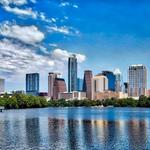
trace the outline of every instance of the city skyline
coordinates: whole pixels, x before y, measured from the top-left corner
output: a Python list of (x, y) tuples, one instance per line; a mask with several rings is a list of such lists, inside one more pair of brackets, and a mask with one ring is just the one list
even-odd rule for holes
[(33, 149), (76, 150), (80, 149), (87, 150), (125, 150), (150, 150), (150, 71), (150, 0), (0, 0), (0, 149), (18, 150), (23, 149), (27, 150)]
[[(149, 31), (150, 25), (149, 17), (150, 11), (148, 7), (150, 2), (146, 0), (136, 2), (127, 0), (119, 1), (110, 1), (96, 0), (84, 2), (79, 0), (74, 1), (50, 0), (45, 1), (31, 0), (23, 0), (17, 1), (5, 0), (0, 2), (0, 71), (0, 78), (5, 78), (7, 91), (18, 90), (25, 90), (25, 74), (28, 73), (36, 72), (40, 73), (41, 83), (40, 91), (47, 91), (47, 76), (49, 72), (61, 72), (67, 83), (67, 71), (66, 67), (68, 58), (72, 53), (76, 54), (79, 62), (78, 77), (83, 79), (84, 70), (92, 70), (95, 75), (104, 70), (114, 71), (115, 68), (119, 68), (123, 75), (123, 79), (126, 83), (128, 73), (127, 73), (129, 65), (138, 64), (142, 64), (147, 67), (149, 73), (150, 68), (149, 65), (150, 46), (149, 42), (150, 30)], [(148, 88), (150, 88), (149, 75), (148, 76)]]
[[(9, 91), (7, 87), (7, 80), (4, 78), (0, 78), (3, 80), (5, 80), (5, 92), (21, 91), (26, 91), (26, 83), (26, 79), (25, 79), (27, 74), (25, 74), (23, 79), (25, 80), (22, 80), (22, 83), (24, 83), (25, 85), (22, 84), (23, 87), (22, 89), (16, 88), (17, 89), (13, 89)], [(39, 78), (39, 92), (47, 92), (48, 94), (49, 90), (48, 88), (49, 86), (49, 80), (47, 80), (46, 87), (47, 85), (47, 90), (45, 87), (45, 90), (40, 90), (44, 87), (40, 86), (44, 84), (40, 84), (44, 82), (40, 79), (42, 78)], [(121, 81), (120, 85), (121, 87), (121, 91), (123, 91), (123, 89), (124, 83), (128, 83), (129, 82), (129, 78), (127, 76), (127, 80), (123, 80), (123, 77), (121, 72), (120, 71), (121, 75), (121, 80), (119, 81)], [(97, 76), (97, 74), (103, 74), (105, 72), (112, 72), (113, 74), (113, 71), (111, 70), (105, 69), (107, 70), (103, 70), (92, 75)], [(84, 78), (84, 71), (88, 71), (86, 70), (85, 70), (81, 73), (83, 74), (82, 78), (81, 76), (79, 77), (78, 75), (77, 82), (77, 88), (78, 86), (78, 79), (83, 78), (82, 81)], [(66, 84), (66, 86), (68, 82), (67, 78), (68, 78), (67, 76), (63, 76), (63, 78)], [(129, 69), (131, 66), (140, 66), (143, 64), (133, 64), (135, 65), (131, 65), (128, 67), (127, 74)], [(147, 89), (149, 89), (149, 79), (147, 74)], [(57, 72), (58, 73), (54, 72), (52, 73), (57, 74), (59, 74), (59, 76), (62, 76), (62, 74)], [(31, 73), (27, 73), (30, 74), (37, 74), (42, 75), (38, 73), (40, 72), (33, 73), (33, 72)], [(49, 72), (47, 75), (47, 77), (49, 73), (50, 74)], [(120, 69), (118, 68), (116, 68), (116, 69)], [(115, 72), (115, 70), (114, 68), (114, 72)], [(67, 86), (67, 90), (68, 88), (68, 86)], [(93, 72), (92, 69), (91, 71)], [(148, 75), (148, 70), (147, 73)], [(146, 65), (145, 67), (147, 67)], [(78, 91), (77, 89), (76, 91)], [(113, 91), (112, 89), (111, 91)]]

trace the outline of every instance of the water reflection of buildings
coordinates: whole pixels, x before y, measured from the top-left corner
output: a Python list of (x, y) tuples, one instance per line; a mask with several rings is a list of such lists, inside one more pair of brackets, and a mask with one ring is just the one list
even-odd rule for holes
[(24, 124), (25, 124), (24, 120), (24, 116), (15, 118), (12, 114), (7, 114), (6, 116), (4, 112), (4, 117), (3, 114), (0, 118), (0, 148), (1, 150), (6, 149), (15, 149), (19, 148), (18, 149), (26, 145), (25, 135), (25, 131)]
[(38, 118), (30, 118), (32, 119), (28, 118), (30, 119), (26, 119), (25, 128), (26, 126), (26, 138), (27, 144), (29, 148), (38, 149), (38, 148), (40, 144), (40, 139), (41, 141), (40, 137), (40, 133), (39, 120)]
[(48, 118), (48, 123), (49, 139), (49, 144), (53, 150), (53, 148), (57, 149), (66, 147), (65, 142), (66, 144), (66, 140), (65, 135), (66, 135), (65, 131), (66, 129), (65, 120), (62, 119)]
[(78, 129), (79, 127), (79, 122), (75, 120), (68, 120), (67, 122), (68, 130), (67, 128), (68, 134), (68, 148), (72, 150), (74, 150), (78, 149), (79, 137), (78, 135), (80, 134)]
[(71, 119), (67, 120), (57, 119), (50, 119), (49, 122), (49, 128), (50, 144), (55, 143), (55, 148), (60, 148), (60, 144), (65, 149), (69, 149), (74, 150), (78, 149), (81, 147), (84, 149), (91, 149), (93, 148), (106, 149), (110, 146), (112, 150), (116, 148), (121, 149), (125, 147), (128, 149), (134, 149), (138, 147), (146, 149), (146, 140), (149, 138), (147, 132), (147, 126), (149, 122), (143, 121), (134, 120), (130, 121), (124, 120), (113, 121), (103, 120), (75, 120)]
[(138, 121), (140, 120), (132, 120), (128, 122), (128, 127), (127, 125), (128, 129), (128, 134), (129, 148), (132, 149), (144, 149), (142, 150), (146, 149), (144, 150), (148, 149), (147, 145), (147, 141), (148, 141), (150, 137), (148, 137), (147, 127), (147, 123), (146, 120), (140, 121), (142, 120)]
[[(104, 114), (104, 118), (110, 118), (108, 119), (97, 119), (93, 116), (88, 114), (84, 114), (86, 111), (83, 112), (82, 109), (78, 109), (78, 111), (71, 109), (67, 109), (67, 116), (65, 112), (65, 117), (60, 115), (57, 119), (55, 118), (47, 118), (47, 116), (44, 116), (36, 118), (29, 118), (24, 116), (26, 115), (21, 115), (20, 117), (12, 115), (11, 114), (6, 116), (1, 117), (0, 122), (0, 149), (3, 149), (4, 146), (8, 149), (67, 149), (71, 150), (82, 149), (130, 149), (136, 149), (140, 150), (149, 149), (150, 143), (149, 144), (150, 134), (150, 120), (146, 116), (143, 121), (140, 117), (134, 118), (134, 115), (130, 117), (131, 121), (128, 118), (120, 119), (120, 116), (118, 119)], [(89, 119), (83, 119), (83, 115), (84, 117)], [(72, 115), (69, 114), (72, 112)]]

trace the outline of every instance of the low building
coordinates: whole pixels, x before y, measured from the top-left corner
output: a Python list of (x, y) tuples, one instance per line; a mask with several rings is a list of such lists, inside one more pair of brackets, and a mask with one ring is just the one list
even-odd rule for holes
[(148, 90), (147, 91), (147, 97), (150, 97), (150, 89)]
[(94, 96), (93, 100), (102, 100), (114, 98), (118, 98), (118, 94), (117, 96), (116, 92), (110, 91), (106, 91), (102, 92), (98, 92), (94, 94)]
[(46, 92), (40, 92), (39, 95), (41, 97), (48, 97), (48, 93)]
[(59, 99), (63, 99), (67, 100), (72, 99), (72, 93), (64, 92), (60, 93), (59, 94)]
[(0, 93), (0, 97), (2, 97), (2, 98), (7, 94), (7, 96), (12, 97), (13, 94), (12, 93), (2, 93), (1, 95)]
[(39, 95), (39, 97), (43, 97), (48, 101), (49, 100), (48, 93), (46, 92), (40, 92)]
[(82, 100), (87, 99), (86, 96), (86, 92), (83, 92), (76, 91), (69, 93), (65, 92), (63, 93), (59, 93), (59, 99), (72, 100)]
[(25, 91), (21, 90), (17, 90), (19, 91), (12, 91), (12, 94), (25, 94)]
[(120, 92), (116, 93), (118, 94), (118, 99), (121, 99), (128, 98), (128, 93)]
[(103, 91), (105, 92), (99, 92), (95, 93), (95, 99), (93, 100), (102, 100), (114, 98), (115, 99), (119, 99), (128, 98), (128, 94), (121, 92), (107, 91)]

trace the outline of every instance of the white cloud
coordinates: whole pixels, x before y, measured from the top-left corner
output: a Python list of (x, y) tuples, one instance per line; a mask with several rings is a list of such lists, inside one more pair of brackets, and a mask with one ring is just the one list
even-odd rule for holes
[(4, 39), (0, 41), (0, 67), (1, 71), (5, 72), (9, 72), (16, 75), (17, 74), (23, 73), (31, 71), (36, 71), (38, 68), (39, 70), (43, 68), (53, 67), (54, 65), (54, 61), (50, 59), (46, 56), (44, 56), (37, 54), (35, 50), (27, 47), (21, 44), (17, 43), (13, 43), (12, 41), (5, 39)]
[(36, 0), (4, 0), (0, 0), (0, 4), (1, 4), (5, 6), (12, 5), (12, 4), (17, 6), (21, 6), (27, 4), (28, 4), (29, 1), (32, 3), (36, 3)]
[(4, 6), (3, 8), (7, 11), (13, 13), (17, 15), (29, 17), (33, 17), (32, 18), (36, 19), (38, 14), (36, 13), (38, 12), (34, 12), (31, 8), (23, 9), (21, 9), (17, 7)]
[(49, 53), (46, 47), (45, 47), (41, 45), (37, 45), (37, 49), (38, 48), (45, 54), (49, 54)]
[(19, 40), (25, 43), (30, 44), (35, 44), (41, 42), (44, 38), (44, 34), (40, 31), (39, 31), (37, 27), (33, 25), (31, 26), (21, 26), (14, 24), (8, 23), (10, 22), (6, 22), (0, 25), (0, 35), (11, 38), (14, 38)]
[(43, 21), (49, 23), (53, 23), (54, 22), (55, 23), (57, 21), (56, 18), (51, 17), (53, 18), (47, 18), (44, 12), (40, 12), (40, 13), (36, 15)]
[(68, 28), (65, 26), (61, 27), (53, 26), (54, 27), (49, 27), (49, 31), (62, 33), (65, 34), (69, 34), (70, 33)]
[(12, 4), (15, 5), (20, 6), (26, 4), (27, 4), (27, 0), (0, 0), (0, 4), (5, 5), (5, 6), (8, 5)]
[(61, 7), (68, 6), (71, 4), (68, 2), (61, 2), (60, 5)]
[(54, 22), (56, 22), (56, 18), (52, 18), (50, 19)]
[[(0, 68), (1, 72), (5, 73), (9, 73), (15, 76), (17, 80), (17, 76), (22, 75), (26, 74), (24, 73), (35, 72), (41, 72), (46, 74), (50, 71), (57, 71), (61, 73), (63, 73), (64, 72), (67, 65), (68, 57), (72, 55), (72, 53), (65, 50), (60, 49), (56, 49), (54, 50), (50, 53), (46, 55), (42, 55), (37, 52), (33, 47), (28, 47), (20, 43), (14, 43), (13, 41), (6, 39), (4, 39), (0, 41)], [(79, 63), (82, 63), (86, 59), (85, 55), (75, 53), (77, 57)]]
[(73, 6), (74, 8), (78, 8), (78, 5), (74, 4)]
[(54, 43), (50, 43), (49, 46), (52, 47), (57, 47), (58, 45)]
[(68, 20), (68, 16), (64, 16), (64, 19)]
[(78, 5), (77, 4), (73, 4), (68, 2), (61, 2), (59, 6), (61, 7), (65, 7), (70, 6), (74, 8), (78, 8)]
[(78, 30), (72, 27), (62, 26), (61, 27), (55, 26), (50, 26), (52, 27), (48, 27), (48, 32), (49, 32), (53, 33), (51, 32), (61, 33), (67, 35), (79, 35), (80, 33)]
[[(0, 0), (0, 4), (2, 4), (2, 5), (5, 10), (5, 11), (10, 12), (17, 15), (22, 16), (31, 17), (35, 19), (37, 18), (38, 14), (37, 12), (32, 10), (32, 8), (27, 8), (23, 9), (18, 7), (26, 4), (28, 4), (29, 0)], [(30, 0), (30, 2), (35, 3), (36, 3), (36, 0)]]
[[(65, 50), (59, 49), (55, 49), (52, 54), (52, 58), (57, 59), (63, 60), (64, 61), (68, 61), (68, 57), (69, 57), (74, 53), (69, 52)], [(77, 58), (79, 63), (81, 63), (85, 61), (86, 60), (86, 56), (82, 54), (75, 53), (75, 54)]]
[(35, 0), (30, 0), (30, 2), (34, 3), (38, 2)]

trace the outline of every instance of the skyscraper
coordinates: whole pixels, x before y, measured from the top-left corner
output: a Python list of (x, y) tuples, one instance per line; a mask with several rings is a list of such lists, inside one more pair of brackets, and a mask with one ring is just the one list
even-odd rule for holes
[(37, 73), (34, 73), (30, 74), (26, 74), (26, 93), (30, 95), (38, 96), (39, 92), (39, 74)]
[(71, 55), (73, 56), (69, 57), (68, 64), (68, 92), (77, 91), (77, 60), (76, 55)]
[(96, 99), (96, 94), (98, 93), (102, 93), (108, 90), (108, 81), (107, 77), (101, 74), (99, 74), (95, 76), (92, 78), (92, 99)]
[(5, 91), (5, 80), (4, 79), (0, 79), (0, 93), (4, 93)]
[(129, 86), (128, 82), (124, 82), (124, 93), (128, 93), (128, 88)]
[(78, 78), (77, 81), (77, 91), (82, 91), (83, 87), (83, 79)]
[(59, 93), (66, 92), (67, 90), (65, 80), (61, 78), (60, 77), (61, 74), (57, 73), (51, 73), (53, 72), (49, 73), (48, 80), (48, 97), (52, 99), (56, 99), (54, 100), (58, 99), (58, 97)]
[(118, 92), (122, 92), (122, 76), (120, 71), (118, 67), (117, 69), (115, 69), (114, 73), (116, 81), (115, 82), (115, 91)]
[(115, 87), (116, 83), (116, 77), (114, 73), (110, 71), (103, 71), (102, 74), (108, 78), (108, 90), (113, 91), (115, 91), (116, 87), (115, 89), (116, 85)]
[(53, 92), (54, 82), (58, 75), (57, 73), (51, 73), (53, 72), (49, 73), (48, 80), (48, 96), (49, 98), (53, 98)]
[(129, 67), (129, 72), (128, 72), (129, 74), (128, 79), (129, 77), (128, 81), (129, 79), (129, 88), (128, 93), (130, 97), (138, 97), (142, 95), (146, 95), (147, 93), (147, 70), (145, 66), (141, 65), (133, 65)]
[(83, 91), (86, 92), (86, 95), (88, 99), (92, 99), (92, 80), (93, 74), (92, 76), (92, 71), (89, 70), (85, 70), (84, 73), (83, 87)]
[(59, 93), (62, 93), (67, 91), (65, 80), (61, 78), (55, 78), (54, 84), (53, 87), (53, 99), (56, 100), (59, 98)]

